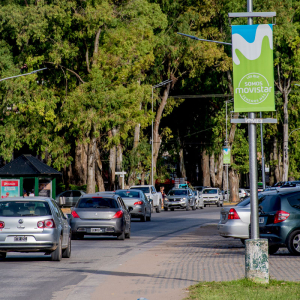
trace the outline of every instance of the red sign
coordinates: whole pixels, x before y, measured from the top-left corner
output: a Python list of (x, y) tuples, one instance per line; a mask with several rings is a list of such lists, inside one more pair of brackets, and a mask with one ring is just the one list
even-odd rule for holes
[(9, 181), (2, 180), (1, 185), (2, 186), (18, 186), (18, 181), (13, 181), (9, 180)]

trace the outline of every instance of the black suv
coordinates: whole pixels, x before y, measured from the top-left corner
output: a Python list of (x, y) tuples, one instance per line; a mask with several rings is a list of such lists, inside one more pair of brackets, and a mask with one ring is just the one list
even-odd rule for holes
[(287, 247), (290, 253), (296, 255), (300, 255), (300, 189), (296, 191), (283, 191), (267, 195), (266, 195), (259, 200), (259, 224), (260, 238), (266, 238), (269, 242), (269, 253), (274, 254), (281, 247)]

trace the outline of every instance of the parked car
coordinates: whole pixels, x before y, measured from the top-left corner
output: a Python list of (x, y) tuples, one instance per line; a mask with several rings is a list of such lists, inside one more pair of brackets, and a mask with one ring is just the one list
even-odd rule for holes
[(193, 192), (195, 196), (196, 205), (196, 209), (200, 209), (199, 208), (203, 209), (204, 207), (203, 199), (200, 194), (201, 193), (197, 190), (194, 190)]
[(198, 190), (200, 194), (201, 194), (204, 188), (210, 188), (207, 186), (194, 186), (193, 188), (196, 190)]
[(50, 198), (44, 197), (19, 197), (17, 198), (5, 198), (0, 200), (0, 257), (5, 259), (7, 252), (45, 252), (46, 255), (51, 254), (51, 260), (56, 261), (60, 261), (62, 257), (68, 259), (71, 255), (71, 229), (67, 219), (60, 209), (56, 202)]
[(240, 188), (239, 191), (239, 196), (240, 200), (246, 197), (250, 196), (250, 191), (249, 193), (246, 189)]
[(110, 193), (100, 192), (102, 193), (86, 194), (80, 198), (75, 207), (72, 208), (71, 213), (71, 227), (74, 238), (80, 239), (84, 238), (84, 235), (105, 235), (116, 236), (118, 240), (123, 240), (126, 238), (130, 238), (131, 226), (131, 221), (130, 214), (125, 204), (120, 196), (114, 193)]
[(169, 208), (173, 212), (175, 208), (178, 209), (185, 209), (188, 211), (192, 207), (193, 210), (196, 210), (196, 205), (195, 196), (193, 192), (190, 188), (183, 188), (185, 189), (178, 188), (174, 188), (170, 190), (165, 199), (164, 206), (164, 211), (168, 211)]
[(161, 211), (162, 204), (163, 198), (161, 192), (157, 192), (154, 186), (152, 185), (134, 185), (136, 186), (131, 186), (130, 189), (135, 189), (142, 190), (145, 194), (147, 197), (149, 201), (151, 201), (153, 207), (153, 211), (155, 209), (157, 213), (160, 213)]
[(151, 221), (151, 211), (152, 209), (151, 204), (148, 200), (144, 193), (140, 190), (117, 190), (116, 193), (118, 195), (122, 198), (132, 218), (139, 218), (143, 222), (147, 221)]
[(217, 205), (218, 207), (223, 206), (223, 196), (220, 189), (218, 188), (204, 188), (202, 192), (202, 196), (204, 204), (204, 207), (206, 207), (206, 205)]
[(260, 237), (268, 239), (269, 243), (269, 253), (272, 254), (277, 252), (280, 247), (287, 247), (290, 253), (294, 255), (300, 255), (300, 192), (298, 188), (298, 191), (290, 192), (281, 191), (273, 194), (264, 196), (259, 205), (259, 225)]
[(85, 195), (85, 192), (81, 190), (70, 190), (63, 192), (58, 195), (57, 196), (55, 200), (60, 206), (66, 207), (70, 207), (75, 206), (77, 202), (81, 196)]
[[(218, 230), (220, 235), (226, 238), (231, 237), (240, 239), (244, 243), (245, 239), (249, 238), (250, 211), (250, 197), (246, 197), (246, 198), (237, 204), (233, 206), (227, 206), (222, 208), (220, 212), (220, 220), (218, 224)], [(258, 200), (260, 204), (263, 196), (268, 195), (272, 195), (277, 194), (277, 190), (269, 190), (271, 191), (266, 191), (258, 193)], [(290, 193), (296, 190), (300, 190), (295, 188), (288, 191), (285, 189), (284, 193)]]

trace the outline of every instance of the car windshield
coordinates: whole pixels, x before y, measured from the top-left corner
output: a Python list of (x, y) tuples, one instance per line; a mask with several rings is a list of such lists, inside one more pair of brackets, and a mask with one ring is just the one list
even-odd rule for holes
[(39, 201), (1, 201), (0, 204), (0, 216), (5, 217), (10, 217), (31, 216), (47, 216), (51, 215), (51, 211), (48, 203), (47, 202)]
[(204, 189), (203, 192), (203, 194), (217, 194), (218, 193), (217, 189)]
[(203, 189), (203, 187), (197, 187), (195, 188), (199, 191), (202, 191)]
[(168, 194), (168, 196), (174, 196), (187, 195), (187, 190), (171, 190)]
[(143, 191), (145, 193), (150, 193), (149, 188), (150, 187), (132, 187), (129, 189), (137, 189)]
[(123, 198), (139, 198), (139, 192), (137, 191), (116, 191), (116, 194), (120, 195)]
[(81, 198), (77, 205), (78, 208), (118, 208), (118, 206), (117, 202), (114, 198), (110, 198), (94, 197), (90, 198), (86, 197), (87, 198)]

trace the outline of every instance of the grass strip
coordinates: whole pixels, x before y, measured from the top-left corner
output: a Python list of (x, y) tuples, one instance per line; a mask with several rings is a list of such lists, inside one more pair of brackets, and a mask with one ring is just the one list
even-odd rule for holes
[(187, 300), (201, 299), (202, 300), (213, 300), (217, 299), (228, 300), (232, 300), (236, 299), (241, 300), (246, 300), (261, 299), (265, 300), (290, 299), (300, 299), (300, 283), (298, 282), (281, 281), (275, 280), (270, 280), (270, 284), (263, 284), (255, 283), (247, 279), (241, 279), (237, 280), (224, 282), (201, 282), (189, 288), (190, 294), (188, 298), (184, 298)]

